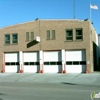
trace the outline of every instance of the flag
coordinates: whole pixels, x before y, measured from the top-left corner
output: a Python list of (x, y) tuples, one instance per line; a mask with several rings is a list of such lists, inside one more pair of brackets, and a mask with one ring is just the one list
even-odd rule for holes
[(98, 10), (98, 6), (94, 5), (90, 5), (90, 8), (93, 9)]

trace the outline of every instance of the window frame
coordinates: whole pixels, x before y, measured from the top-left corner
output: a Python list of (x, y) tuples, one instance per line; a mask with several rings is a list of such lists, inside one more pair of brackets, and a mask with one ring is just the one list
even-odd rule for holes
[(55, 30), (52, 30), (52, 40), (55, 40)]
[(26, 41), (29, 41), (29, 32), (26, 32)]
[(34, 40), (34, 32), (30, 32), (31, 40), (31, 41)]
[[(12, 40), (12, 44), (18, 44), (18, 33), (12, 33)], [(17, 36), (17, 40), (16, 38), (15, 40), (13, 36), (16, 35)], [(16, 41), (16, 43), (13, 42)]]
[[(78, 41), (83, 40), (83, 29), (81, 28), (76, 28), (75, 31), (75, 39)], [(78, 35), (77, 36), (77, 31), (81, 31), (81, 35)], [(81, 39), (77, 39), (78, 36), (78, 38), (81, 37)], [(78, 33), (80, 34), (80, 32)]]
[[(67, 29), (65, 30), (66, 40), (67, 41), (73, 41), (73, 34), (73, 29)], [(68, 36), (69, 32), (68, 34), (67, 31), (71, 31), (71, 36)], [(72, 38), (72, 39), (67, 39), (68, 38)]]
[[(10, 34), (4, 34), (5, 42), (4, 40), (5, 44), (6, 45), (10, 45), (10, 38)], [(6, 36), (9, 36), (9, 40), (6, 40)], [(9, 43), (5, 43), (8, 42), (9, 42)]]
[(50, 30), (47, 30), (47, 40), (50, 40)]

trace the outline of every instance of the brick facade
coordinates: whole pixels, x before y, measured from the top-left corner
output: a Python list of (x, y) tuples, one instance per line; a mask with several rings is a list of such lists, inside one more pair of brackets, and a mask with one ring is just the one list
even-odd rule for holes
[[(90, 64), (87, 64), (87, 70), (88, 68), (89, 72), (93, 72), (94, 71), (93, 50), (93, 43), (97, 44), (96, 43), (96, 34), (95, 30), (91, 24), (90, 21), (74, 20), (36, 20), (38, 21), (33, 21), (24, 23), (11, 26), (5, 27), (0, 29), (0, 40), (1, 38), (0, 45), (0, 64), (0, 70), (2, 70), (2, 66), (4, 62), (3, 61), (3, 53), (6, 52), (11, 52), (28, 51), (34, 51), (45, 50), (43, 51), (52, 50), (63, 50), (61, 49), (70, 50), (78, 50), (85, 49), (86, 51), (86, 59), (87, 63), (89, 60)], [(26, 32), (34, 32), (34, 37), (39, 36), (40, 36), (41, 40), (41, 42), (36, 44), (29, 47), (27, 47), (28, 43), (32, 41), (26, 41)], [(83, 32), (83, 40), (79, 41), (78, 42), (75, 38), (75, 29), (77, 28), (82, 28)], [(65, 30), (68, 29), (73, 29), (73, 41), (66, 41)], [(12, 45), (12, 33), (18, 33), (18, 44), (14, 45), (13, 43)], [(51, 31), (54, 30), (55, 30), (55, 38), (53, 41), (51, 37), (50, 38), (50, 40), (47, 40), (47, 30), (50, 30), (50, 36), (53, 36), (52, 35)], [(11, 38), (10, 36), (11, 41), (10, 45), (5, 45), (4, 40), (5, 42), (5, 38), (4, 35), (6, 34), (10, 34)]]

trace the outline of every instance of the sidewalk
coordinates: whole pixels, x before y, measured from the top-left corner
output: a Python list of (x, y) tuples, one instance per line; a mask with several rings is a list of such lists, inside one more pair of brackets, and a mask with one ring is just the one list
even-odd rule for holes
[(96, 73), (84, 74), (53, 74), (55, 73), (48, 74), (42, 73), (44, 74), (34, 73), (0, 73), (0, 82), (31, 82), (35, 83), (33, 82), (44, 83), (66, 83), (81, 84), (93, 84), (100, 85), (100, 73)]

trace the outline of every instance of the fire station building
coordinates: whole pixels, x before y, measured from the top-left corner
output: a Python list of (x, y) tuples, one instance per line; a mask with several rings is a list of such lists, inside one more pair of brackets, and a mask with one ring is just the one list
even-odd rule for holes
[(72, 20), (35, 20), (28, 22), (18, 24), (10, 26), (5, 27), (0, 29), (0, 40), (1, 38), (0, 47), (0, 69), (2, 73), (12, 72), (15, 73), (66, 73), (89, 73), (94, 71), (98, 65), (97, 50), (96, 48), (98, 44), (98, 37), (96, 32), (94, 28), (89, 20), (79, 20), (76, 19)]

